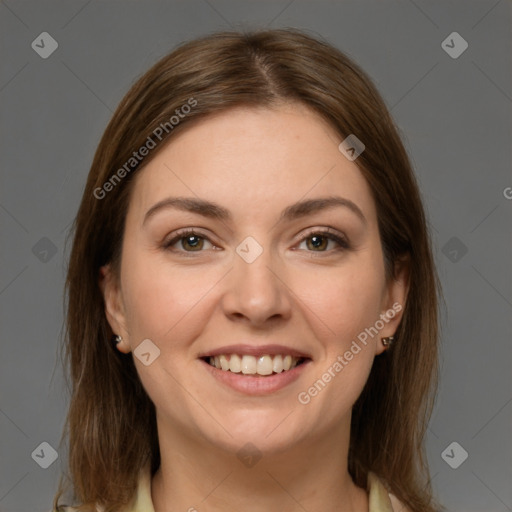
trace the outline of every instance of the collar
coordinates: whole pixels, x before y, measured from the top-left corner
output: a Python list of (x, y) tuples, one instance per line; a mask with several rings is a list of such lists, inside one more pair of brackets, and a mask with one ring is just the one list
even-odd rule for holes
[[(368, 472), (367, 490), (369, 493), (369, 512), (393, 512), (392, 504), (387, 490), (375, 473)], [(141, 471), (139, 479), (137, 491), (132, 506), (125, 511), (127, 512), (155, 512), (151, 497), (151, 473), (148, 465)]]

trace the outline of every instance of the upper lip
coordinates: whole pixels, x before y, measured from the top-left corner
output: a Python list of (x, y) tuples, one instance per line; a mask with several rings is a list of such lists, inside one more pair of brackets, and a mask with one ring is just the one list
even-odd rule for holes
[(257, 357), (265, 355), (291, 355), (292, 357), (312, 359), (308, 353), (298, 349), (277, 344), (258, 345), (242, 344), (237, 344), (235, 345), (227, 345), (214, 349), (202, 352), (198, 357), (200, 358), (231, 354), (244, 355), (251, 355)]

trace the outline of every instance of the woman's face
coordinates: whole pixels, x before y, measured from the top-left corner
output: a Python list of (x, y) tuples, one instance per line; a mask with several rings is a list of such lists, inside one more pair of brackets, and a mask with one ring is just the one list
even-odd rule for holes
[(367, 380), (375, 356), (384, 350), (380, 337), (392, 335), (398, 326), (406, 290), (405, 272), (396, 279), (386, 280), (375, 205), (368, 184), (354, 162), (350, 161), (337, 149), (342, 139), (319, 116), (296, 103), (275, 109), (237, 108), (209, 117), (179, 134), (137, 175), (126, 219), (119, 284), (105, 266), (103, 270), (107, 315), (114, 332), (124, 337), (118, 348), (124, 352), (135, 351), (134, 360), (142, 383), (157, 408), (159, 430), (192, 438), (235, 451), (250, 442), (262, 451), (275, 452), (325, 436), (348, 424), (352, 407)]

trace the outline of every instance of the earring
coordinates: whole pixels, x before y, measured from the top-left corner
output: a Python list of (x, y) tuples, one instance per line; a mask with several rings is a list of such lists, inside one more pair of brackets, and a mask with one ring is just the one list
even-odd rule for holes
[(120, 343), (122, 341), (122, 337), (119, 335), (114, 335), (112, 339), (112, 342), (115, 342), (116, 345)]
[(385, 347), (387, 349), (391, 346), (394, 341), (394, 336), (388, 336), (390, 337), (385, 337), (381, 338), (382, 343)]

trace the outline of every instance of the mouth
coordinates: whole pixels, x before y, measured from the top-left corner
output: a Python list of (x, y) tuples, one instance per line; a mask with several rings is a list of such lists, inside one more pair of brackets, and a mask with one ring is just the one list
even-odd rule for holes
[(289, 371), (311, 360), (309, 357), (293, 356), (289, 354), (264, 354), (259, 356), (255, 356), (250, 354), (232, 353), (214, 355), (204, 356), (200, 358), (209, 365), (221, 371), (248, 376), (267, 377)]
[(229, 345), (198, 354), (198, 359), (213, 379), (222, 385), (245, 395), (260, 396), (269, 395), (286, 389), (300, 378), (313, 361), (311, 354), (297, 350), (291, 347), (278, 344), (257, 345), (247, 344)]

